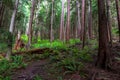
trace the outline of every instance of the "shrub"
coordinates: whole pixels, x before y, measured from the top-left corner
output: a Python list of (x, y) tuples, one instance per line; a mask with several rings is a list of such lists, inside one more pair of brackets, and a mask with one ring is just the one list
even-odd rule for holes
[(62, 61), (58, 63), (58, 66), (62, 67), (66, 70), (65, 71), (69, 72), (68, 71), (72, 72), (76, 72), (79, 71), (84, 68), (84, 67), (83, 63), (79, 62), (73, 57), (71, 58), (66, 58), (62, 60)]

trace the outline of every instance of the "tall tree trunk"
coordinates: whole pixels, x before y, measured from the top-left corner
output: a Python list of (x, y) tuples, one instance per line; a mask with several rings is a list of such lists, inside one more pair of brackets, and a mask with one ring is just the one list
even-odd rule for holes
[(106, 10), (105, 5), (105, 0), (100, 1), (102, 0), (98, 0), (98, 11), (99, 25), (99, 49), (97, 63), (96, 63), (98, 67), (105, 69), (110, 67), (110, 62), (111, 62), (110, 58), (111, 50), (110, 52), (109, 41), (108, 37), (107, 24), (107, 19), (106, 12), (105, 8)]
[(38, 1), (37, 8), (35, 14), (35, 33), (34, 36), (35, 34), (34, 38), (35, 36), (34, 41), (36, 44), (38, 40), (38, 35), (39, 29), (38, 31), (39, 22), (38, 15), (39, 17), (40, 5), (40, 1)]
[(53, 12), (54, 8), (54, 0), (52, 0), (52, 12), (51, 17), (51, 21), (50, 34), (50, 42), (52, 42), (54, 38), (53, 35), (53, 22), (54, 10)]
[(1, 0), (0, 5), (0, 28), (2, 25), (3, 20), (3, 16), (5, 8), (5, 7), (2, 2)]
[[(75, 20), (74, 23), (75, 23), (74, 26), (75, 24), (74, 31), (74, 38), (76, 38), (76, 39), (81, 37), (77, 35), (81, 35), (80, 34), (78, 31), (78, 16), (76, 16), (75, 15)], [(77, 15), (77, 8), (76, 10), (76, 15)]]
[(111, 21), (110, 17), (111, 19), (110, 14), (110, 0), (106, 0), (107, 13), (107, 22), (108, 34), (109, 41), (112, 46), (112, 40), (111, 27)]
[(93, 36), (92, 31), (92, 4), (91, 0), (89, 0), (88, 3), (89, 3), (88, 16), (88, 31), (89, 37), (91, 40)]
[(76, 0), (77, 5), (77, 9), (78, 21), (78, 26), (77, 30), (79, 31), (77, 31), (78, 37), (79, 39), (80, 37), (81, 26), (80, 15), (80, 4), (78, 0)]
[(15, 21), (15, 18), (17, 11), (19, 0), (16, 0), (14, 10), (12, 16), (9, 30), (8, 39), (8, 49), (6, 57), (9, 61), (10, 58), (11, 53), (12, 55), (12, 43), (13, 33)]
[(85, 11), (86, 7), (86, 0), (82, 0), (82, 22), (81, 26), (82, 24), (81, 31), (81, 40), (83, 41), (82, 48), (84, 48), (85, 44), (85, 13), (86, 9)]
[(118, 23), (119, 35), (119, 43), (120, 41), (120, 11), (119, 0), (115, 0), (116, 2), (117, 15)]
[(66, 32), (66, 41), (69, 41), (70, 37), (70, 0), (67, 0), (67, 19)]
[(32, 41), (32, 25), (34, 16), (35, 6), (36, 0), (32, 0), (32, 4), (30, 16), (29, 26), (28, 31), (28, 42), (29, 48), (30, 48)]
[(60, 40), (62, 40), (63, 42), (64, 38), (64, 31), (63, 33), (64, 27), (64, 0), (62, 0), (62, 9), (61, 16), (60, 29)]

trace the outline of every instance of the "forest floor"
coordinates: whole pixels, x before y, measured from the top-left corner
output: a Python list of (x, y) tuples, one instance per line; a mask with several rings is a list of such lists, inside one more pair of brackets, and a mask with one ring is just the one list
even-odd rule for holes
[[(84, 68), (79, 69), (81, 70), (77, 70), (78, 68), (76, 66), (72, 67), (71, 66), (72, 70), (66, 70), (65, 68), (61, 67), (58, 68), (59, 64), (58, 63), (67, 56), (71, 55), (71, 51), (67, 50), (60, 50), (44, 49), (38, 50), (37, 48), (37, 52), (34, 53), (34, 50), (31, 55), (25, 54), (18, 54), (25, 57), (24, 60), (28, 65), (24, 68), (14, 69), (12, 72), (12, 80), (120, 80), (120, 44), (119, 43), (113, 44), (112, 51), (112, 55), (113, 59), (112, 61), (111, 70), (106, 70), (100, 69), (94, 66), (96, 61), (95, 61), (97, 57), (97, 49), (92, 50), (92, 53), (95, 53), (91, 55), (93, 59), (92, 61), (82, 61), (83, 65), (84, 63)], [(70, 49), (74, 47), (79, 49), (81, 46), (80, 44), (76, 44), (76, 45), (70, 47)], [(69, 59), (70, 60), (71, 56)], [(42, 53), (43, 51), (43, 55)], [(59, 54), (61, 55), (58, 55)]]

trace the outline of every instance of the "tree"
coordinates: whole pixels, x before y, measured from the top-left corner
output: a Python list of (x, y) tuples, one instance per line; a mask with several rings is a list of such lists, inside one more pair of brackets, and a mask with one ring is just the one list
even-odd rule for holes
[(11, 53), (12, 55), (12, 39), (14, 27), (15, 22), (15, 18), (17, 11), (19, 0), (16, 0), (14, 10), (12, 15), (11, 20), (9, 31), (8, 38), (8, 49), (6, 57), (9, 61), (10, 58)]
[(32, 4), (30, 16), (29, 24), (28, 33), (27, 32), (28, 36), (28, 44), (30, 48), (32, 41), (32, 25), (34, 14), (35, 6), (36, 0), (32, 0)]
[(119, 34), (119, 43), (120, 41), (120, 11), (119, 0), (115, 0), (116, 2), (117, 15), (118, 24)]
[(4, 6), (2, 1), (0, 1), (0, 28), (2, 26), (3, 16), (5, 8), (5, 6)]
[(60, 37), (59, 35), (60, 40), (63, 40), (64, 36), (63, 37), (64, 33), (63, 31), (64, 29), (64, 0), (62, 0), (62, 9), (61, 16), (60, 29)]
[(91, 0), (89, 0), (88, 3), (89, 3), (88, 14), (88, 29), (89, 37), (91, 40), (93, 36), (92, 35), (92, 4)]
[(79, 39), (80, 37), (81, 26), (80, 15), (80, 4), (78, 0), (76, 0), (77, 6), (77, 15), (78, 19), (77, 17), (78, 21), (78, 26), (77, 30), (79, 31), (77, 31)]
[(107, 13), (107, 22), (108, 34), (109, 41), (112, 46), (112, 40), (111, 27), (111, 23), (110, 10), (110, 0), (106, 0)]
[(101, 68), (104, 68), (105, 69), (110, 67), (110, 62), (111, 62), (110, 58), (111, 50), (110, 52), (109, 41), (108, 37), (107, 24), (107, 20), (106, 11), (105, 4), (105, 0), (100, 1), (102, 0), (98, 0), (98, 11), (99, 25), (99, 49), (97, 61), (96, 65)]
[(53, 35), (53, 23), (54, 11), (54, 0), (52, 0), (52, 11), (51, 16), (51, 20), (50, 33), (50, 41), (52, 42), (54, 38)]
[(67, 19), (66, 32), (66, 41), (69, 41), (70, 37), (70, 0), (67, 0)]
[(86, 5), (86, 0), (82, 0), (82, 21), (81, 26), (82, 24), (81, 31), (81, 40), (83, 41), (82, 48), (84, 48), (85, 44), (85, 17)]

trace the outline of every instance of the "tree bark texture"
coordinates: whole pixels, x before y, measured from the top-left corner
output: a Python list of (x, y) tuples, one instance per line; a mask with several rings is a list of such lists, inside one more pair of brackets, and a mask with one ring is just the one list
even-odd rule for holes
[(98, 11), (99, 25), (99, 49), (97, 63), (96, 63), (98, 67), (105, 69), (110, 67), (110, 62), (111, 62), (110, 58), (111, 50), (110, 52), (109, 41), (108, 37), (107, 24), (107, 19), (105, 5), (105, 0), (100, 1), (102, 0), (98, 0)]
[(5, 7), (1, 1), (0, 3), (0, 27), (2, 27), (3, 18)]
[(119, 34), (119, 43), (120, 41), (120, 11), (119, 0), (115, 0), (116, 2), (117, 15), (118, 24)]
[(12, 34), (14, 29), (15, 18), (17, 11), (19, 0), (16, 0), (15, 6), (14, 9), (11, 20), (11, 21), (9, 30)]
[(12, 53), (12, 41), (14, 28), (15, 23), (15, 19), (16, 15), (19, 2), (19, 0), (16, 0), (14, 10), (12, 15), (11, 20), (9, 31), (8, 38), (8, 49), (6, 57), (9, 61), (10, 59), (10, 57)]
[(91, 40), (93, 36), (92, 31), (92, 1), (90, 0), (87, 2), (89, 3), (88, 14), (88, 31), (89, 37)]
[(84, 48), (85, 44), (85, 32), (86, 34), (85, 27), (85, 18), (86, 6), (86, 0), (82, 0), (82, 21), (81, 26), (82, 24), (81, 31), (81, 40), (83, 41), (82, 48)]
[(64, 38), (64, 31), (63, 33), (64, 27), (64, 0), (62, 0), (62, 9), (61, 16), (60, 29), (60, 40), (62, 40), (63, 42)]
[(50, 41), (51, 43), (54, 39), (53, 34), (53, 23), (54, 11), (54, 0), (52, 0), (52, 12), (51, 17), (51, 21), (50, 34)]
[(32, 5), (31, 10), (29, 23), (28, 34), (28, 42), (30, 48), (32, 41), (32, 25), (34, 16), (35, 6), (36, 0), (32, 0)]
[(79, 31), (77, 31), (78, 37), (79, 39), (80, 37), (81, 26), (80, 13), (80, 2), (78, 0), (76, 1), (77, 5), (77, 11), (78, 21), (78, 25), (76, 26), (78, 26), (77, 30)]
[(109, 41), (112, 46), (112, 35), (111, 32), (112, 34), (111, 29), (111, 23), (110, 10), (110, 0), (106, 0), (107, 13), (107, 22), (108, 34)]
[(66, 32), (66, 41), (69, 41), (70, 37), (70, 1), (72, 0), (67, 0), (67, 19)]

